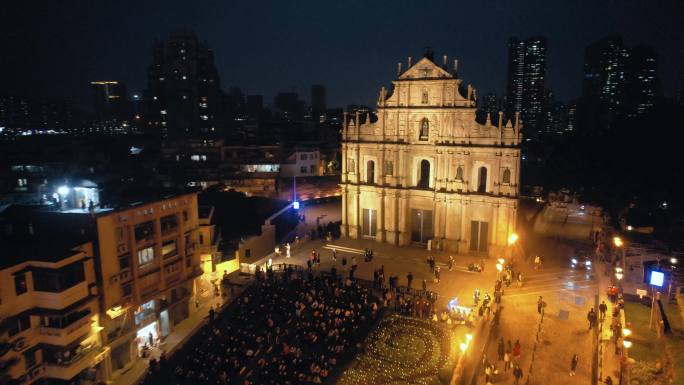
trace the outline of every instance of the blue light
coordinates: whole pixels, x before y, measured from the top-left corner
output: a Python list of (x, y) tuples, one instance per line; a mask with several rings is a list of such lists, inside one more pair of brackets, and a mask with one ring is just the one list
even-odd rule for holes
[(299, 210), (300, 206), (300, 203), (298, 201), (294, 201), (293, 203), (293, 207), (295, 210)]
[(663, 272), (655, 271), (651, 271), (650, 282), (650, 284), (655, 286), (662, 287), (664, 282), (664, 274)]
[(447, 308), (452, 311), (456, 310), (456, 309), (458, 305), (458, 299), (456, 298), (452, 298), (448, 303)]

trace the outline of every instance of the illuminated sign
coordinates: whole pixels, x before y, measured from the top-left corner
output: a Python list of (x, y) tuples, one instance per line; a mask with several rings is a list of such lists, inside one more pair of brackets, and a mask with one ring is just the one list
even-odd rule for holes
[(655, 286), (662, 287), (664, 282), (664, 274), (663, 272), (655, 271), (651, 271), (650, 280), (650, 284)]

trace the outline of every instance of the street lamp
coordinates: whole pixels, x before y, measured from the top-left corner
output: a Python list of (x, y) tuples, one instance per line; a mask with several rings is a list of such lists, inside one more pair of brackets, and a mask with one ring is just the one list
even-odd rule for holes
[(517, 241), (519, 237), (516, 233), (511, 233), (508, 237), (508, 244), (511, 245), (515, 244)]
[(512, 251), (510, 248), (518, 241), (519, 237), (516, 233), (510, 233), (507, 239), (506, 254), (513, 258)]
[(623, 346), (628, 349), (632, 346), (632, 342), (627, 340), (623, 340)]
[(623, 336), (626, 337), (627, 337), (632, 334), (631, 330), (626, 328), (623, 328), (622, 331)]
[(62, 197), (68, 195), (69, 191), (69, 187), (65, 186), (60, 186), (57, 191)]
[(616, 247), (621, 247), (623, 244), (623, 242), (621, 238), (617, 236), (616, 236), (614, 237), (613, 238), (613, 242)]

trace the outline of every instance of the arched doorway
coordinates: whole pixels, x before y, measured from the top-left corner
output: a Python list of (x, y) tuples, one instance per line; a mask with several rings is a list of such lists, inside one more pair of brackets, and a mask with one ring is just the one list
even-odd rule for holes
[(416, 187), (423, 188), (430, 188), (430, 161), (423, 159), (420, 163), (419, 173), (418, 178), (418, 186)]

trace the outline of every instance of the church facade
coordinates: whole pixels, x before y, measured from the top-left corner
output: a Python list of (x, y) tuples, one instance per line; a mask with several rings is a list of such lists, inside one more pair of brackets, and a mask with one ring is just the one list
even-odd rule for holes
[(437, 65), (429, 54), (415, 63), (402, 72), (400, 63), (390, 93), (382, 87), (377, 103), (377, 121), (371, 121), (370, 116), (345, 115), (342, 136), (342, 233), (351, 238), (367, 238), (400, 246), (412, 244), (429, 245), (435, 249), (496, 256), (506, 253), (508, 237), (515, 232), (519, 189), (521, 126), (518, 117), (503, 125), (501, 112), (495, 127), (488, 116), (484, 125), (476, 122), (476, 91), (469, 85), (465, 88), (457, 75), (457, 60), (449, 70), (444, 56), (444, 65)]

